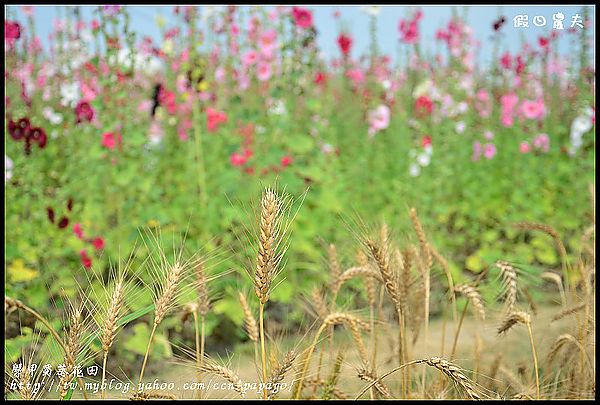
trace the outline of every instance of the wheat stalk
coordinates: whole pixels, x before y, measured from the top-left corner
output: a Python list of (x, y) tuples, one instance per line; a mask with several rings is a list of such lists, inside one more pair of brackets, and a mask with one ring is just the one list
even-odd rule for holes
[(226, 367), (211, 363), (205, 363), (201, 366), (200, 371), (216, 375), (222, 377), (233, 385), (233, 389), (240, 394), (241, 397), (244, 397), (243, 386), (243, 382), (236, 373)]
[[(273, 387), (282, 382), (285, 376), (292, 367), (297, 355), (292, 349), (285, 356), (282, 362), (278, 367), (274, 368), (268, 381), (271, 387)], [(270, 399), (277, 395), (270, 391), (268, 397)]]
[(516, 304), (517, 298), (517, 273), (515, 268), (509, 263), (505, 261), (499, 260), (496, 262), (496, 266), (500, 269), (504, 287), (506, 290), (505, 299), (506, 311), (509, 313), (513, 312)]
[(377, 378), (369, 369), (361, 368), (357, 370), (357, 374), (360, 379), (368, 383), (371, 383), (376, 390), (387, 399), (392, 399), (392, 397), (388, 387), (381, 381), (377, 379)]
[(483, 320), (485, 319), (485, 309), (482, 298), (480, 294), (476, 289), (476, 288), (470, 285), (466, 284), (462, 284), (455, 287), (455, 291), (467, 297), (475, 309), (479, 317)]
[(244, 326), (250, 340), (257, 342), (259, 338), (259, 333), (257, 324), (256, 320), (253, 315), (245, 296), (243, 293), (239, 292), (239, 299), (244, 315)]
[(76, 307), (69, 303), (69, 319), (70, 323), (66, 343), (66, 350), (64, 360), (65, 369), (64, 374), (61, 378), (59, 383), (60, 391), (60, 398), (64, 400), (69, 390), (68, 386), (73, 376), (75, 368), (77, 365), (77, 358), (80, 352), (81, 342), (81, 338), (84, 329), (83, 320), (83, 304)]

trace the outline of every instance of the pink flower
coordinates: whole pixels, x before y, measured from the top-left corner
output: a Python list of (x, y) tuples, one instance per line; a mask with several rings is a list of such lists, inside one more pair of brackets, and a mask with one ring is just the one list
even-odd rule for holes
[(97, 237), (93, 239), (92, 243), (96, 250), (100, 250), (104, 248), (105, 244), (105, 242), (103, 238), (101, 237)]
[(303, 29), (310, 29), (313, 25), (313, 16), (311, 11), (305, 8), (293, 7), (292, 10), (292, 14), (295, 24), (299, 27)]
[(548, 152), (549, 150), (550, 144), (550, 140), (548, 135), (544, 133), (537, 136), (533, 141), (533, 146), (538, 149), (540, 149), (544, 152)]
[(80, 239), (83, 239), (84, 236), (82, 227), (80, 223), (75, 223), (73, 226), (73, 231), (76, 236)]
[(118, 143), (120, 146), (122, 138), (120, 134), (116, 135), (112, 132), (105, 132), (102, 136), (102, 146), (110, 150), (113, 150), (117, 145)]
[(520, 143), (519, 150), (521, 153), (526, 154), (530, 152), (530, 144), (526, 141), (524, 141)]
[(264, 62), (260, 62), (257, 67), (257, 76), (260, 81), (267, 81), (271, 76), (271, 65), (268, 63)]
[(520, 108), (520, 112), (525, 118), (530, 119), (535, 119), (540, 120), (544, 118), (545, 112), (545, 106), (543, 101), (541, 98), (535, 101), (527, 100), (523, 100)]
[(401, 36), (401, 41), (407, 44), (414, 44), (418, 42), (419, 38), (419, 33), (418, 22), (420, 21), (422, 14), (418, 12), (412, 20), (400, 20), (399, 25), (399, 29)]
[(365, 75), (361, 69), (357, 68), (355, 69), (351, 69), (346, 72), (346, 76), (351, 79), (354, 83), (355, 87), (361, 84), (365, 81)]
[(495, 156), (496, 152), (496, 148), (495, 145), (491, 143), (488, 143), (484, 145), (484, 149), (483, 154), (486, 159), (491, 159)]
[(274, 30), (269, 30), (262, 33), (259, 38), (259, 44), (263, 53), (265, 52), (269, 54), (276, 48), (277, 44), (276, 40), (277, 38), (277, 32)]
[(207, 119), (207, 127), (209, 132), (215, 132), (218, 128), (220, 124), (227, 122), (227, 116), (225, 112), (221, 111), (208, 107), (206, 111)]
[(338, 36), (337, 41), (338, 45), (343, 55), (347, 55), (350, 53), (353, 43), (353, 41), (351, 37), (343, 33), (342, 33)]
[(20, 39), (21, 33), (21, 28), (18, 22), (14, 21), (9, 21), (5, 20), (5, 43), (8, 49), (12, 49), (16, 40)]
[(248, 50), (243, 56), (242, 58), (243, 64), (245, 67), (252, 65), (258, 60), (258, 55), (256, 51), (254, 50)]
[(385, 129), (389, 126), (390, 116), (390, 109), (385, 105), (380, 105), (374, 110), (370, 111), (368, 115), (369, 127), (369, 133), (372, 137), (376, 132)]
[(92, 264), (92, 259), (90, 258), (85, 250), (81, 250), (80, 252), (80, 256), (81, 262), (85, 269), (87, 269), (91, 268)]
[(232, 165), (238, 167), (243, 165), (246, 163), (247, 159), (245, 156), (237, 152), (234, 152), (230, 157), (230, 161)]
[(284, 168), (292, 164), (293, 160), (291, 156), (287, 155), (281, 158), (281, 166)]

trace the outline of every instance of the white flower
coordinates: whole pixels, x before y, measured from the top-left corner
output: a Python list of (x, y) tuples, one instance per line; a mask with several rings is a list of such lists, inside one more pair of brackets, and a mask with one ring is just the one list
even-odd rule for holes
[(466, 124), (462, 121), (460, 121), (456, 123), (455, 129), (457, 133), (462, 134), (464, 131), (466, 127)]
[(430, 155), (429, 155), (426, 153), (421, 153), (417, 158), (417, 163), (421, 166), (425, 167), (429, 165), (430, 161)]
[(581, 115), (575, 118), (571, 125), (570, 134), (571, 146), (569, 150), (569, 153), (572, 157), (582, 145), (583, 141), (582, 138), (585, 133), (592, 129), (593, 125), (592, 118), (594, 111), (591, 107), (587, 107)]
[(285, 115), (287, 112), (284, 102), (281, 100), (275, 100), (269, 110), (270, 113), (276, 115)]
[(409, 168), (409, 173), (412, 177), (416, 177), (420, 174), (420, 170), (421, 170), (419, 165), (415, 163), (412, 163)]
[(74, 82), (70, 84), (63, 84), (60, 89), (61, 99), (62, 105), (74, 108), (76, 104), (80, 97), (80, 91), (78, 82)]
[(382, 86), (385, 90), (389, 90), (390, 89), (392, 84), (391, 81), (386, 79), (381, 82)]
[(5, 183), (9, 181), (12, 177), (12, 174), (13, 162), (6, 154), (5, 157)]
[(427, 155), (431, 156), (433, 152), (433, 149), (431, 144), (427, 144), (429, 145), (424, 146), (424, 151)]
[(49, 120), (51, 124), (56, 125), (60, 124), (63, 120), (63, 116), (60, 114), (53, 111), (51, 107), (46, 107), (43, 109), (43, 113), (44, 117)]

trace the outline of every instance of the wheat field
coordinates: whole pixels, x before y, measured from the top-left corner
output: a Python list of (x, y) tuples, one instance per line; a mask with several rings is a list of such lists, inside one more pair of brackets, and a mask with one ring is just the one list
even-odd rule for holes
[[(301, 295), (297, 301), (306, 313), (305, 330), (278, 330), (270, 325), (269, 299), (280, 278), (285, 277), (285, 253), (290, 241), (290, 223), (294, 217), (292, 196), (267, 187), (261, 195), (257, 223), (248, 225), (256, 245), (252, 269), (247, 270), (255, 290), (236, 292), (248, 342), (238, 352), (230, 351), (226, 360), (205, 350), (205, 316), (213, 309), (215, 293), (210, 287), (216, 277), (229, 277), (227, 273), (214, 275), (207, 272), (205, 256), (195, 254), (187, 256), (181, 248), (171, 261), (162, 251), (148, 261), (152, 306), (149, 312), (152, 328), (139, 374), (120, 377), (107, 373), (107, 365), (120, 363), (119, 355), (111, 350), (120, 330), (137, 317), (127, 312), (124, 299), (133, 284), (139, 282), (135, 271), (125, 266), (112, 271), (102, 299), (94, 301), (84, 285), (79, 298), (68, 302), (62, 321), (49, 320), (26, 303), (5, 296), (5, 311), (10, 318), (14, 312), (30, 314), (40, 322), (38, 337), (47, 336), (56, 341), (65, 366), (62, 373), (46, 375), (41, 367), (33, 370), (30, 366), (40, 361), (36, 348), (37, 341), (23, 349), (21, 369), (5, 364), (6, 396), (23, 399), (69, 398), (192, 399), (226, 398), (309, 399), (574, 399), (595, 398), (595, 281), (594, 226), (583, 236), (578, 262), (569, 261), (559, 234), (546, 224), (518, 223), (517, 228), (544, 233), (554, 240), (563, 260), (562, 272), (547, 271), (539, 275), (538, 285), (548, 285), (556, 299), (556, 304), (539, 307), (521, 285), (523, 274), (516, 264), (500, 259), (466, 283), (456, 284), (448, 263), (432, 244), (415, 208), (408, 210), (416, 242), (404, 245), (397, 243), (385, 223), (376, 228), (355, 223), (356, 257), (349, 267), (339, 259), (335, 243), (327, 248), (329, 282)], [(154, 337), (163, 320), (184, 314), (193, 318), (195, 344), (168, 365), (162, 365), (158, 377), (145, 372), (152, 360)], [(367, 293), (362, 308), (337, 299), (345, 289), (362, 289)], [(438, 288), (446, 301), (441, 316), (431, 317), (431, 296)], [(480, 291), (493, 280), (499, 281), (495, 302), (486, 301)], [(95, 378), (76, 374), (76, 368), (98, 364), (100, 370)], [(181, 299), (186, 291), (196, 293), (193, 301)], [(95, 353), (90, 342), (100, 342)]]

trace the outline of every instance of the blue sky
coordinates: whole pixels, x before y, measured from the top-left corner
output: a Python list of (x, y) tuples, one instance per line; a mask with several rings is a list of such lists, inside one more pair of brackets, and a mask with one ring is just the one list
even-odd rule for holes
[[(466, 12), (468, 22), (474, 30), (474, 35), (482, 44), (479, 56), (479, 62), (489, 61), (492, 53), (490, 38), (493, 23), (500, 14), (508, 19), (502, 30), (503, 37), (501, 50), (518, 51), (523, 40), (534, 44), (540, 35), (548, 35), (552, 30), (552, 14), (560, 12), (565, 15), (565, 29), (569, 26), (573, 15), (581, 12), (583, 6), (563, 5), (547, 6), (422, 6), (424, 17), (420, 26), (423, 48), (432, 52), (442, 51), (441, 46), (434, 41), (435, 31), (446, 24), (452, 14), (453, 7), (461, 16)], [(338, 33), (338, 26), (333, 17), (334, 10), (340, 10), (342, 24), (350, 29), (355, 42), (353, 52), (354, 56), (368, 49), (370, 41), (369, 30), (369, 17), (357, 6), (308, 6), (314, 13), (315, 25), (319, 33), (318, 40), (319, 46), (328, 58), (338, 52), (335, 40)], [(398, 52), (398, 20), (410, 14), (413, 7), (407, 6), (383, 6), (377, 18), (377, 35), (379, 47), (382, 52), (395, 58)], [(156, 6), (127, 6), (130, 12), (132, 29), (141, 35), (148, 35), (158, 40), (160, 36), (154, 17), (160, 14), (166, 18), (167, 26), (175, 24), (172, 6)], [(53, 21), (58, 17), (57, 6), (36, 6), (34, 12), (36, 31), (46, 46)], [(563, 35), (559, 41), (559, 49), (561, 53), (576, 52), (572, 48), (573, 35)], [(529, 15), (530, 28), (514, 28), (512, 22), (513, 17), (522, 14)], [(19, 7), (9, 6), (7, 11), (19, 20), (24, 22), (24, 16)], [(82, 6), (82, 15), (85, 22), (90, 20), (95, 6)], [(545, 27), (537, 27), (532, 24), (533, 17), (539, 15), (544, 16), (547, 22)], [(595, 25), (595, 6), (589, 6), (593, 28)], [(588, 33), (593, 40), (595, 49), (595, 31)], [(65, 15), (64, 6), (60, 14)]]

